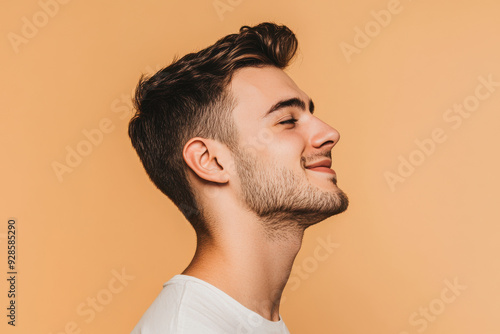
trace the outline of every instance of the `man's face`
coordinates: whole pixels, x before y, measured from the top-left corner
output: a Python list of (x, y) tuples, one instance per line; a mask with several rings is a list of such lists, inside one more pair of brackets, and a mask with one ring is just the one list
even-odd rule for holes
[[(244, 204), (272, 227), (281, 230), (280, 222), (287, 220), (295, 221), (302, 226), (309, 226), (348, 209), (348, 199), (344, 192), (337, 187), (336, 173), (329, 168), (331, 161), (331, 150), (341, 137), (337, 131), (314, 116), (312, 101), (293, 81), (284, 71), (275, 67), (268, 66), (260, 68), (249, 67), (238, 70), (233, 77), (230, 89), (238, 103), (232, 114), (239, 133), (239, 148), (233, 154), (241, 189), (241, 198)], [(313, 167), (318, 164), (323, 167)]]

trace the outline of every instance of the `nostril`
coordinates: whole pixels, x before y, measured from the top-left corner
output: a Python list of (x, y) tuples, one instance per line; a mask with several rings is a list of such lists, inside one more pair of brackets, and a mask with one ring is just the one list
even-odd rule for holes
[(333, 146), (335, 144), (335, 140), (329, 140), (325, 142), (319, 147), (322, 147), (330, 145)]

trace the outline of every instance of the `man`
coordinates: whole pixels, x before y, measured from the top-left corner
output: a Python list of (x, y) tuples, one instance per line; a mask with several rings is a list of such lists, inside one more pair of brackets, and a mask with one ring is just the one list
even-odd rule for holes
[(331, 150), (339, 140), (339, 133), (313, 115), (314, 103), (284, 71), (296, 52), (298, 44), (294, 34), (287, 27), (263, 22), (255, 27), (242, 26), (239, 33), (226, 36), (204, 50), (186, 55), (149, 78), (140, 78), (135, 100), (137, 112), (129, 124), (129, 136), (150, 178), (179, 208), (195, 229), (197, 237), (197, 249), (191, 262), (183, 272), (170, 279), (134, 329), (133, 333), (219, 334), (224, 333), (290, 333), (279, 313), (281, 295), (289, 277), (293, 262), (301, 246), (304, 229), (348, 208), (348, 197), (337, 186), (337, 175), (331, 168)]

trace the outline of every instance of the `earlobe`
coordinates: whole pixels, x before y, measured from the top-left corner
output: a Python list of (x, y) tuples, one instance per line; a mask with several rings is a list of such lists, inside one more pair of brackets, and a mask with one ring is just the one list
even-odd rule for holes
[(190, 139), (185, 145), (183, 151), (183, 157), (186, 163), (197, 176), (205, 180), (218, 183), (224, 183), (228, 182), (229, 178), (227, 171), (218, 154), (221, 148), (219, 143), (209, 139), (197, 137)]

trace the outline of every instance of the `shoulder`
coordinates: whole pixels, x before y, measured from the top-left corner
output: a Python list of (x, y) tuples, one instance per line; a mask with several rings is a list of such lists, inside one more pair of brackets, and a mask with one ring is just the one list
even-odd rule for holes
[(141, 318), (132, 332), (132, 334), (158, 334), (162, 333), (177, 334), (206, 333), (206, 334), (225, 333), (226, 328), (232, 328), (234, 319), (234, 314), (231, 314), (231, 309), (220, 295), (207, 283), (193, 277), (182, 275), (175, 275), (172, 279), (165, 283), (162, 290)]

